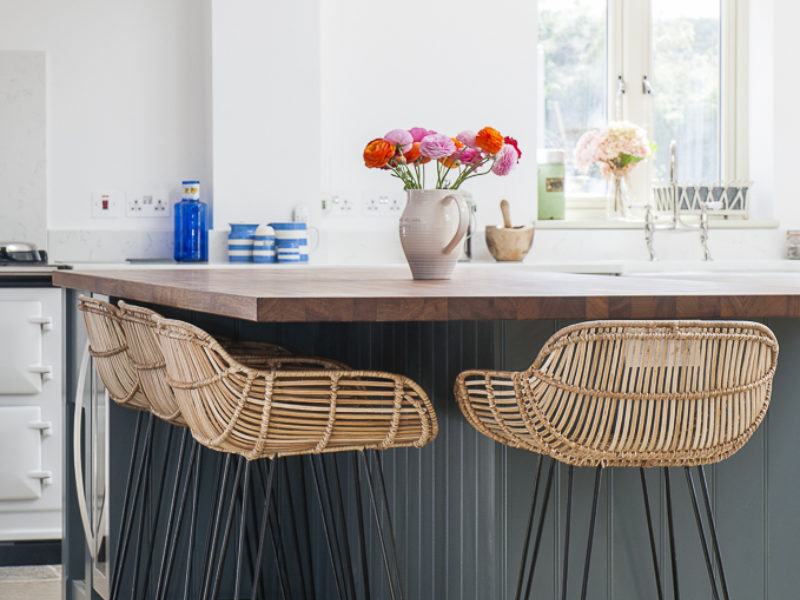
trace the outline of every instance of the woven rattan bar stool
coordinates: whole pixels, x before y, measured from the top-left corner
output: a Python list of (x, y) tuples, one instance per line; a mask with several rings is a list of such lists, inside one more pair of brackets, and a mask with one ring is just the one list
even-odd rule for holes
[[(501, 443), (540, 454), (515, 598), (529, 597), (556, 460), (569, 465), (562, 597), (566, 600), (573, 467), (594, 467), (596, 472), (581, 595), (585, 599), (601, 473), (604, 467), (639, 467), (658, 597), (663, 597), (644, 468), (664, 466), (665, 486), (673, 582), (676, 600), (679, 593), (668, 467), (683, 465), (714, 598), (729, 598), (703, 466), (726, 459), (742, 447), (764, 419), (769, 403), (779, 346), (772, 332), (764, 325), (749, 322), (679, 321), (595, 321), (562, 328), (548, 340), (529, 369), (523, 372), (475, 370), (462, 372), (455, 383), (455, 395), (466, 419), (481, 433)], [(707, 516), (706, 523), (721, 581), (717, 585), (690, 467), (697, 466)], [(530, 564), (528, 556), (542, 469), (542, 455), (551, 457)]]
[[(83, 313), (89, 339), (89, 351), (111, 398), (121, 405), (142, 410), (137, 420), (124, 495), (119, 535), (120, 550), (117, 555), (112, 576), (112, 594), (115, 598), (121, 582), (120, 574), (130, 556), (129, 543), (136, 530), (141, 530), (146, 511), (140, 500), (149, 493), (147, 473), (155, 430), (153, 415), (172, 425), (182, 426), (180, 431), (168, 427), (165, 433), (167, 455), (175, 440), (180, 440), (174, 472), (168, 473), (169, 458), (164, 461), (155, 487), (160, 490), (168, 480), (172, 481), (170, 505), (176, 505), (179, 493), (179, 481), (187, 481), (186, 472), (191, 469), (197, 451), (191, 438), (187, 441), (185, 423), (175, 402), (172, 390), (167, 384), (163, 357), (156, 338), (154, 316), (160, 316), (152, 310), (120, 302), (120, 308), (99, 299), (79, 296), (79, 308)], [(265, 342), (235, 342), (223, 339), (228, 351), (240, 361), (251, 366), (262, 366), (275, 357), (290, 355), (285, 348)], [(151, 570), (149, 565), (145, 568), (139, 564), (140, 550), (135, 549), (132, 580), (135, 589), (138, 572)], [(164, 543), (164, 555), (171, 554), (178, 539), (174, 538)], [(169, 578), (161, 569), (159, 583)], [(171, 523), (167, 523), (166, 531), (169, 538)], [(158, 521), (159, 514), (156, 510), (154, 521)], [(141, 544), (140, 533), (136, 544)], [(146, 422), (141, 418), (147, 413)], [(150, 564), (154, 553), (150, 553)]]
[[(406, 447), (420, 447), (434, 440), (438, 430), (436, 415), (426, 393), (411, 378), (387, 372), (353, 370), (334, 360), (288, 356), (265, 359), (259, 369), (242, 364), (209, 334), (189, 323), (155, 317), (158, 338), (166, 364), (167, 379), (178, 406), (196, 441), (213, 450), (246, 458), (236, 469), (235, 481), (244, 480), (240, 491), (242, 507), (237, 557), (241, 557), (247, 517), (248, 480), (252, 464), (261, 469), (266, 496), (258, 547), (262, 546), (273, 477), (282, 457), (305, 456), (311, 472), (313, 487), (322, 519), (323, 531), (338, 598), (378, 597), (368, 575), (359, 471), (355, 453), (350, 453), (351, 462), (342, 456), (353, 480), (362, 580), (357, 586), (355, 560), (351, 552), (339, 471), (342, 466), (335, 455), (354, 450), (361, 456), (391, 599), (403, 597), (379, 450)], [(203, 597), (215, 597), (226, 546), (224, 541), (217, 557), (213, 556), (207, 572), (215, 577), (204, 582)], [(237, 567), (234, 598), (239, 598), (241, 572)], [(260, 575), (258, 570), (249, 588), (255, 592)], [(264, 459), (271, 465), (267, 477)], [(322, 454), (330, 455), (326, 466)]]

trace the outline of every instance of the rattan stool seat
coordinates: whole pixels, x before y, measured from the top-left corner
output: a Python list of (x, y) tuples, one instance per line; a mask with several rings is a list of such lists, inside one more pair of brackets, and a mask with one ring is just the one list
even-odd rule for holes
[[(174, 392), (177, 403), (196, 440), (214, 450), (244, 455), (247, 459), (351, 450), (380, 449), (425, 445), (434, 439), (438, 430), (436, 416), (427, 395), (415, 382), (404, 376), (384, 372), (351, 370), (336, 362), (298, 357), (279, 357), (265, 361), (262, 368), (254, 369), (235, 359), (215, 339), (199, 328), (181, 321), (155, 318), (159, 342), (166, 361), (167, 380)], [(303, 363), (311, 365), (310, 369), (303, 368)]]
[(594, 321), (563, 328), (548, 340), (529, 369), (523, 372), (476, 370), (460, 373), (454, 392), (464, 416), (479, 432), (506, 445), (547, 455), (574, 466), (693, 466), (721, 461), (741, 449), (762, 421), (769, 405), (779, 346), (772, 332), (762, 324), (747, 322), (681, 321)]

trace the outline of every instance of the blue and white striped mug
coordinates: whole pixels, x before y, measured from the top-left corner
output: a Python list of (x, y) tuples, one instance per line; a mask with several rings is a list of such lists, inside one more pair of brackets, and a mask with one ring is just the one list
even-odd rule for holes
[(253, 259), (253, 246), (254, 236), (259, 224), (230, 223), (231, 230), (228, 236), (228, 252), (229, 262), (251, 262)]
[[(275, 238), (277, 257), (278, 262), (308, 262), (309, 253), (317, 248), (319, 241), (319, 231), (314, 227), (310, 227), (304, 222), (276, 222), (268, 224), (275, 230)], [(313, 247), (309, 248), (309, 231), (313, 232), (315, 236)]]
[(259, 263), (270, 263), (275, 262), (276, 258), (275, 241), (275, 233), (273, 228), (267, 225), (261, 225), (256, 229), (253, 241), (253, 248), (252, 253), (254, 262)]

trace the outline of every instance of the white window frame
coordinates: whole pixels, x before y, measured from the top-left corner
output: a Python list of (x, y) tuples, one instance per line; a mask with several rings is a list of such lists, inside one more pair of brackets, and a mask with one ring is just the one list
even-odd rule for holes
[[(647, 75), (657, 95), (657, 84), (649, 75), (652, 71), (652, 20), (650, 0), (608, 0), (607, 42), (608, 46), (607, 59), (608, 70), (607, 93), (608, 120), (627, 120), (639, 124), (651, 135), (653, 128), (653, 96), (644, 93), (643, 78)], [(747, 18), (750, 0), (721, 0), (720, 55), (721, 59), (720, 104), (720, 179), (724, 181), (746, 181), (749, 175), (748, 154), (748, 42)], [(630, 174), (629, 187), (634, 203), (651, 203), (652, 164), (647, 160)], [(618, 99), (618, 84), (621, 76), (626, 90), (620, 103)], [(660, 152), (669, 151), (661, 147)]]

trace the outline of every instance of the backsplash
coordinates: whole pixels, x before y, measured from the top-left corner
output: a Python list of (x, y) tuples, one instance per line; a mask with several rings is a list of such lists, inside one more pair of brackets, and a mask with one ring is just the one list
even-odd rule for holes
[(27, 241), (45, 248), (47, 235), (46, 206), (46, 71), (45, 52), (0, 51), (0, 144), (0, 240)]

